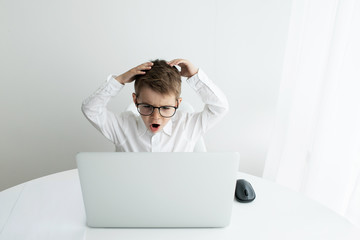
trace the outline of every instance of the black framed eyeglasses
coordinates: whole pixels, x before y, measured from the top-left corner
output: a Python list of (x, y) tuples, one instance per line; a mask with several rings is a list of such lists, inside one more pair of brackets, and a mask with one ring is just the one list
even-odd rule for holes
[(151, 105), (144, 103), (137, 103), (136, 105), (139, 113), (144, 116), (151, 116), (154, 111), (154, 109), (158, 109), (159, 111), (159, 113), (162, 117), (169, 118), (175, 115), (176, 111), (178, 107), (172, 106), (165, 106), (155, 107)]

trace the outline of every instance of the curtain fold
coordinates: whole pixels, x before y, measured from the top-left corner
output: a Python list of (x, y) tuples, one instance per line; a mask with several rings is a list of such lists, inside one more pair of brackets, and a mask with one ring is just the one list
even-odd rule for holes
[(354, 0), (293, 0), (293, 4), (283, 68), (283, 72), (279, 95), (276, 122), (264, 169), (263, 177), (273, 180), (294, 190), (300, 191), (345, 216), (360, 227), (360, 95), (360, 1)]

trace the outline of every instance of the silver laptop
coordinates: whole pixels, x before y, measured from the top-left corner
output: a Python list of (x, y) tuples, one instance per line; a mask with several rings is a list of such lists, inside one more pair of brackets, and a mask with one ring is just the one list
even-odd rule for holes
[(88, 227), (226, 227), (230, 222), (236, 182), (236, 175), (239, 164), (239, 154), (235, 152), (159, 153), (84, 152), (78, 153), (76, 157), (86, 214), (87, 223)]

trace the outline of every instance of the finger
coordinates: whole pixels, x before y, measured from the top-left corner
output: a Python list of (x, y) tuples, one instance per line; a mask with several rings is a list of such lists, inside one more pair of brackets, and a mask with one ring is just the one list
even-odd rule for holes
[(167, 63), (171, 66), (174, 66), (178, 64), (178, 62), (182, 60), (183, 59), (176, 59), (172, 60), (169, 62)]
[(153, 62), (145, 62), (147, 63), (143, 63), (143, 64), (139, 66), (148, 66), (146, 67), (151, 66), (153, 65)]
[(138, 70), (149, 70), (153, 67), (151, 66), (146, 66), (142, 67), (139, 67)]
[(147, 74), (145, 73), (147, 72), (143, 71), (140, 70), (136, 72), (136, 75), (142, 75)]
[(150, 70), (152, 67), (153, 63), (145, 63), (141, 65), (140, 65), (137, 67), (135, 68), (138, 70)]
[(137, 67), (133, 69), (129, 72), (130, 76), (134, 77), (134, 76), (138, 75), (142, 75), (146, 74), (146, 70), (145, 72), (146, 69), (142, 69)]
[(148, 62), (148, 64), (147, 62), (145, 66), (148, 68), (150, 68), (155, 64), (153, 62)]
[(151, 62), (148, 62), (141, 64), (133, 68), (137, 70), (140, 69), (147, 69), (147, 68), (152, 66), (154, 64)]
[(177, 59), (173, 62), (173, 66), (177, 65), (181, 67), (182, 66), (186, 65), (187, 61), (184, 59)]
[(175, 59), (172, 64), (173, 66), (177, 65), (182, 62), (182, 59)]

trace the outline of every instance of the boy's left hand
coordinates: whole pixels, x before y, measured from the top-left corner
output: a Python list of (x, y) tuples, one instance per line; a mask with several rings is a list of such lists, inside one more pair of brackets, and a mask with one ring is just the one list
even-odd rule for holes
[(173, 60), (168, 62), (169, 65), (173, 67), (173, 66), (177, 65), (181, 67), (181, 71), (180, 72), (181, 76), (186, 77), (191, 77), (197, 73), (198, 72), (198, 68), (197, 68), (189, 61), (185, 59), (175, 59)]

